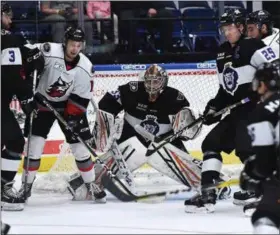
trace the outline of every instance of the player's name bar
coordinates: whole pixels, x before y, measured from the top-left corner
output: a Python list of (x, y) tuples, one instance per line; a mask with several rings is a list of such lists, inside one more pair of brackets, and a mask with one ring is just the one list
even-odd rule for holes
[[(206, 61), (208, 62), (194, 63), (175, 63), (157, 64), (168, 70), (174, 70), (193, 69), (209, 69), (216, 69), (216, 62), (214, 61)], [(144, 70), (148, 68), (151, 64), (118, 64), (114, 65), (94, 65), (94, 70), (97, 71), (127, 71)]]

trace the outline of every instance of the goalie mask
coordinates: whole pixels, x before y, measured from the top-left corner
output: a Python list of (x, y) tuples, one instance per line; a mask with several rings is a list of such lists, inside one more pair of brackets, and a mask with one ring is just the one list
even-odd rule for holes
[(144, 75), (144, 84), (146, 92), (147, 92), (152, 100), (156, 97), (164, 90), (167, 85), (168, 81), (168, 76), (166, 71), (161, 67), (155, 64), (153, 64), (147, 69)]

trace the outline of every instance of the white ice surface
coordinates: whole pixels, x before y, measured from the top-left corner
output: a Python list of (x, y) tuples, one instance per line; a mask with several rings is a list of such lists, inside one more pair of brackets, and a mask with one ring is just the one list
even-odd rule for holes
[[(42, 194), (33, 193), (24, 210), (20, 212), (2, 212), (2, 221), (8, 223), (12, 226), (11, 231), (12, 234), (94, 234), (143, 234), (147, 233), (158, 234), (220, 234), (231, 234), (244, 233), (251, 234), (252, 229), (250, 222), (250, 218), (245, 217), (242, 211), (242, 207), (237, 207), (232, 204), (232, 199), (225, 201), (218, 201), (216, 208), (216, 212), (212, 214), (188, 214), (184, 212), (184, 199), (191, 194), (178, 195), (159, 203), (123, 203), (116, 200), (113, 196), (109, 195), (107, 204), (100, 205), (89, 202), (72, 202), (70, 195)], [(17, 178), (17, 184), (21, 181)]]

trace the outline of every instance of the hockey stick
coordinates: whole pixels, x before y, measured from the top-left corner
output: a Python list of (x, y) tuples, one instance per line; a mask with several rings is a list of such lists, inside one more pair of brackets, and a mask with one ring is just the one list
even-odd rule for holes
[[(146, 156), (150, 156), (154, 153), (156, 152), (165, 145), (172, 142), (183, 134), (184, 131), (191, 128), (199, 123), (204, 122), (209, 116), (205, 116), (205, 115), (198, 118), (190, 124), (179, 131), (175, 133), (173, 133), (173, 131), (168, 132), (165, 134), (161, 136), (157, 137), (155, 137), (143, 128), (139, 128), (137, 125), (135, 128), (138, 128), (138, 133), (147, 138), (148, 139), (153, 139), (152, 143), (153, 142), (159, 143), (162, 142), (161, 144), (156, 147), (152, 150), (147, 150)], [(228, 111), (233, 109), (237, 107), (250, 101), (250, 99), (249, 98), (245, 98), (240, 101), (225, 108), (211, 115), (211, 117), (216, 117), (225, 113)]]
[[(29, 169), (30, 157), (29, 159), (30, 151), (30, 141), (32, 133), (32, 128), (34, 116), (34, 111), (32, 111), (30, 115), (29, 126), (28, 138), (27, 143), (27, 149), (25, 159), (26, 157), (26, 166), (24, 180), (25, 180), (24, 189), (24, 200), (26, 201), (28, 197), (27, 194), (27, 184), (29, 172), (28, 169)], [(36, 88), (37, 74), (37, 70), (34, 70), (33, 77), (32, 90), (34, 96)]]
[[(107, 179), (111, 181), (112, 180), (113, 180), (119, 183), (127, 192), (128, 193), (130, 193), (129, 189), (127, 189), (125, 185), (116, 177), (104, 162), (98, 158), (98, 156), (95, 152), (89, 145), (86, 141), (81, 138), (79, 134), (74, 131), (72, 127), (68, 125), (68, 124), (65, 120), (60, 114), (47, 100), (44, 96), (37, 92), (36, 97), (39, 100), (52, 112), (65, 128), (67, 130), (71, 132), (73, 136), (79, 140), (88, 150), (91, 154), (95, 157), (94, 162), (100, 164), (107, 172), (107, 176), (105, 173), (103, 177), (105, 176), (109, 177)], [(111, 182), (109, 183), (113, 184), (115, 183)]]
[[(121, 185), (114, 184), (108, 176), (106, 176), (102, 178), (102, 183), (105, 188), (110, 189), (109, 191), (116, 197), (120, 200), (124, 202), (140, 201), (150, 199), (161, 197), (165, 197), (165, 196), (177, 194), (185, 192), (189, 192), (189, 189), (181, 189), (169, 191), (165, 191), (154, 193), (142, 195), (138, 196), (131, 193), (127, 193), (126, 189), (120, 189)], [(210, 185), (206, 187), (208, 189), (221, 188), (239, 184), (239, 179), (231, 179), (231, 180), (219, 183), (213, 184)]]

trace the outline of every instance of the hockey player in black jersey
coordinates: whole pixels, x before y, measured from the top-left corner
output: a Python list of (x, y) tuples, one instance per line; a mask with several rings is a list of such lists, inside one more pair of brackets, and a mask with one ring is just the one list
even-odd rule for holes
[(29, 75), (33, 72), (34, 69), (40, 70), (43, 63), (42, 58), (38, 50), (30, 50), (24, 46), (24, 39), (18, 36), (12, 35), (8, 30), (12, 21), (12, 9), (8, 4), (1, 2), (1, 11), (2, 17), (1, 22), (2, 26), (1, 35), (1, 114), (1, 189), (1, 206), (3, 210), (22, 210), (24, 202), (21, 200), (13, 189), (13, 181), (18, 169), (25, 142), (21, 129), (13, 113), (10, 109), (10, 103), (14, 95), (20, 100), (21, 106), (26, 115), (30, 114), (36, 107), (35, 103), (33, 102), (32, 79), (29, 79)]
[(254, 234), (279, 234), (280, 222), (280, 155), (279, 148), (280, 116), (280, 59), (266, 64), (257, 71), (252, 84), (254, 90), (256, 90), (261, 97), (261, 101), (250, 115), (246, 127), (247, 135), (239, 138), (248, 138), (250, 144), (247, 146), (248, 152), (251, 152), (251, 156), (246, 160), (244, 169), (241, 173), (240, 182), (241, 189), (254, 191), (258, 194), (263, 194), (252, 217), (252, 222), (254, 229)]
[[(246, 22), (247, 33), (248, 37), (260, 39), (268, 46), (273, 50), (275, 57), (270, 59), (270, 61), (279, 58), (279, 50), (280, 46), (279, 37), (279, 29), (273, 27), (273, 23), (271, 15), (267, 11), (263, 10), (259, 10), (249, 14), (247, 17)], [(239, 205), (245, 205), (256, 200), (255, 195), (247, 191), (242, 191), (234, 193), (234, 204)], [(270, 54), (263, 50), (264, 55), (268, 58), (270, 58)]]
[[(241, 140), (236, 139), (236, 129), (239, 122), (246, 119), (248, 115), (255, 107), (258, 99), (251, 89), (251, 83), (256, 69), (262, 62), (267, 62), (267, 58), (264, 56), (264, 52), (271, 54), (271, 57), (276, 57), (274, 51), (259, 40), (251, 38), (245, 38), (245, 16), (238, 10), (230, 9), (221, 16), (220, 21), (220, 32), (224, 33), (227, 41), (220, 45), (217, 56), (217, 64), (220, 87), (216, 96), (208, 102), (203, 115), (211, 115), (218, 111), (247, 97), (252, 101), (234, 109), (224, 119), (220, 116), (213, 118), (207, 118), (204, 124), (209, 125), (219, 122), (208, 134), (202, 143), (203, 161), (201, 180), (202, 189), (200, 194), (196, 197), (185, 201), (185, 212), (192, 212), (202, 211), (207, 212), (213, 212), (217, 197), (216, 190), (209, 190), (205, 189), (206, 185), (215, 183), (219, 177), (222, 165), (222, 159), (221, 152), (230, 153), (235, 149), (237, 153), (236, 142)], [(247, 156), (242, 154), (237, 154), (240, 158), (242, 162)]]
[[(172, 130), (176, 132), (193, 121), (195, 118), (187, 100), (181, 92), (168, 86), (168, 75), (164, 68), (155, 64), (149, 67), (145, 72), (144, 77), (144, 81), (132, 81), (124, 85), (119, 86), (118, 90), (107, 92), (99, 102), (99, 110), (96, 121), (94, 134), (95, 140), (94, 144), (96, 149), (101, 152), (108, 153), (102, 158), (117, 176), (124, 179), (132, 192), (134, 189), (134, 180), (130, 173), (140, 168), (143, 164), (147, 163), (158, 171), (180, 183), (192, 188), (198, 188), (200, 181), (200, 168), (194, 163), (195, 159), (190, 156), (184, 146), (182, 140), (178, 139), (150, 156), (146, 157), (146, 152), (151, 142), (140, 134), (137, 133), (134, 128), (137, 124), (141, 126), (150, 133), (155, 136), (160, 136)], [(195, 138), (200, 130), (199, 126), (195, 126), (184, 133), (182, 138), (189, 139)], [(105, 171), (96, 163), (96, 183), (100, 184), (101, 177)], [(115, 119), (122, 111), (124, 112), (124, 118)]]

